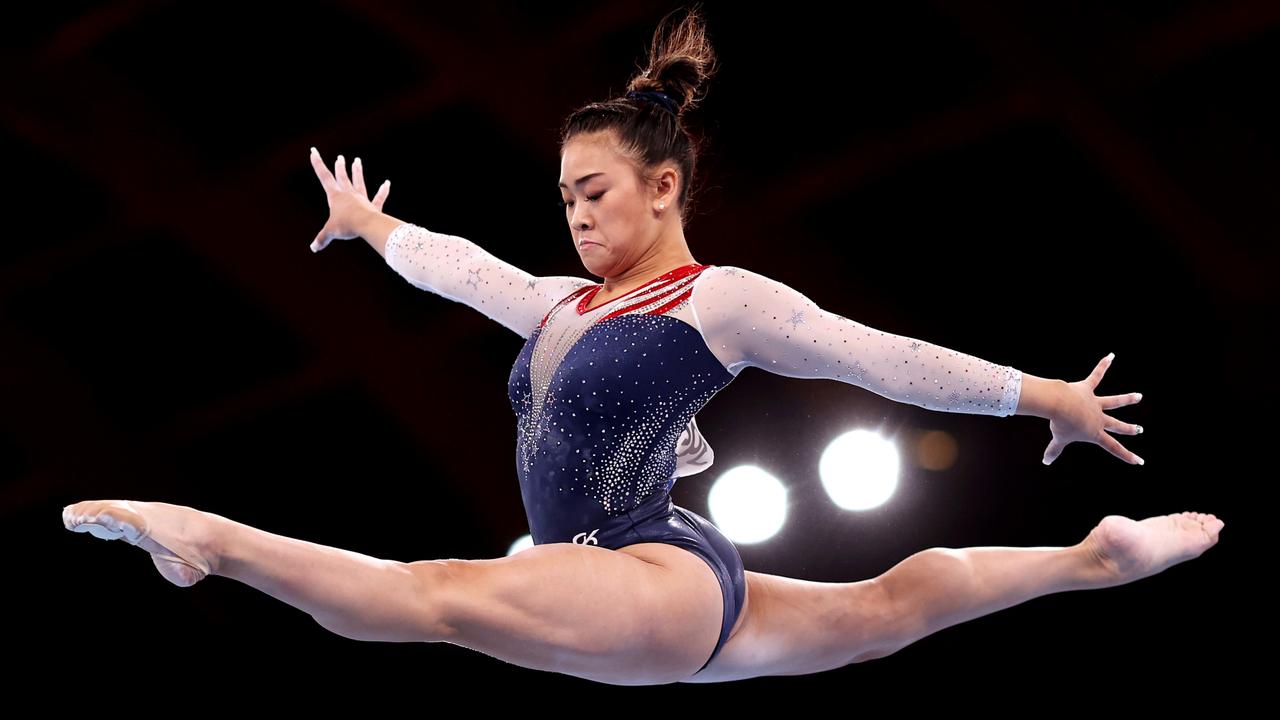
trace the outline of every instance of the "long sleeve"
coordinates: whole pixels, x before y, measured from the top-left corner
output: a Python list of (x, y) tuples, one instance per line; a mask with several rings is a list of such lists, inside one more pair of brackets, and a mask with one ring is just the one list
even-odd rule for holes
[(392, 230), (385, 243), (384, 257), (387, 264), (414, 286), (471, 307), (527, 339), (554, 304), (584, 284), (594, 284), (588, 279), (570, 276), (536, 277), (499, 259), (476, 244), (462, 237), (433, 232), (412, 223), (403, 223)]
[(881, 331), (822, 309), (801, 293), (784, 284), (754, 272), (731, 266), (715, 266), (704, 271), (694, 288), (691, 298), (697, 321), (709, 348), (733, 375), (750, 365), (787, 377), (835, 379), (861, 387), (889, 399), (937, 411), (1004, 416), (1012, 415), (1018, 406), (1023, 374), (1018, 370), (906, 336)]

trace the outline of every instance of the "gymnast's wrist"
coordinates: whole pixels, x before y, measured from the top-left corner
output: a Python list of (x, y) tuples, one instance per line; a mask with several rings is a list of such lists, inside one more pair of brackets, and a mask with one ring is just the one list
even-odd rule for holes
[(1023, 372), (1018, 406), (1014, 415), (1027, 415), (1049, 419), (1055, 417), (1062, 405), (1068, 385), (1064, 380), (1042, 378)]
[(385, 257), (385, 247), (387, 239), (393, 229), (406, 222), (378, 211), (369, 211), (359, 218), (355, 225), (356, 232), (363, 238), (381, 255)]

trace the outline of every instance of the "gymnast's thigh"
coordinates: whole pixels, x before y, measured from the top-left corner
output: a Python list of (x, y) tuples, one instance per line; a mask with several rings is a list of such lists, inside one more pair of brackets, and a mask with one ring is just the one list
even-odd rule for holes
[(446, 561), (440, 592), (445, 642), (467, 647), (524, 667), (560, 672), (599, 681), (621, 684), (670, 683), (694, 673), (705, 661), (719, 632), (722, 609), (720, 591), (713, 574), (702, 560), (671, 546), (658, 546), (667, 561), (660, 564), (624, 551), (571, 543), (546, 543), (503, 558)]
[(811, 581), (745, 570), (749, 602), (746, 607), (741, 628), (728, 641), (717, 657), (701, 673), (680, 682), (698, 683), (730, 681), (765, 676), (815, 673), (890, 654), (898, 645), (899, 618), (882, 587), (873, 579), (847, 583)]
[(693, 512), (668, 502), (665, 508), (636, 523), (630, 532), (642, 543), (623, 548), (626, 552), (643, 549), (647, 552), (662, 551), (664, 556), (674, 553), (701, 563), (707, 568), (708, 579), (714, 582), (721, 595), (721, 617), (715, 628), (714, 643), (706, 648), (705, 661), (698, 669), (698, 673), (710, 666), (734, 632), (741, 626), (747, 591), (742, 562), (735, 545), (710, 522)]

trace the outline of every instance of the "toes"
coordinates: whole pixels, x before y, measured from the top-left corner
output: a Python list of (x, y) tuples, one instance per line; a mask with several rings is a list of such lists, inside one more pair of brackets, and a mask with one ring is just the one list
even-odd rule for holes
[(69, 506), (63, 510), (63, 517), (64, 527), (70, 530), (86, 521), (85, 515), (78, 509), (73, 506)]
[(80, 533), (87, 533), (97, 538), (109, 540), (124, 539), (132, 544), (136, 544), (140, 531), (130, 515), (122, 514), (122, 511), (134, 511), (125, 501), (85, 501), (66, 506), (63, 510), (64, 527), (70, 531)]

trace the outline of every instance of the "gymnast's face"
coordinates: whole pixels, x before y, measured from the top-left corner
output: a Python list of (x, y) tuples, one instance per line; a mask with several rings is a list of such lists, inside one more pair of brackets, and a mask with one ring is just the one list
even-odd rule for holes
[[(663, 168), (656, 186), (643, 186), (632, 163), (618, 151), (610, 132), (577, 135), (564, 146), (561, 157), (560, 189), (562, 202), (574, 245), (585, 267), (594, 275), (607, 278), (620, 276), (652, 252), (662, 232), (664, 223), (674, 219), (678, 223), (674, 207), (676, 173), (673, 168)], [(659, 204), (665, 204), (665, 210), (658, 210)]]

